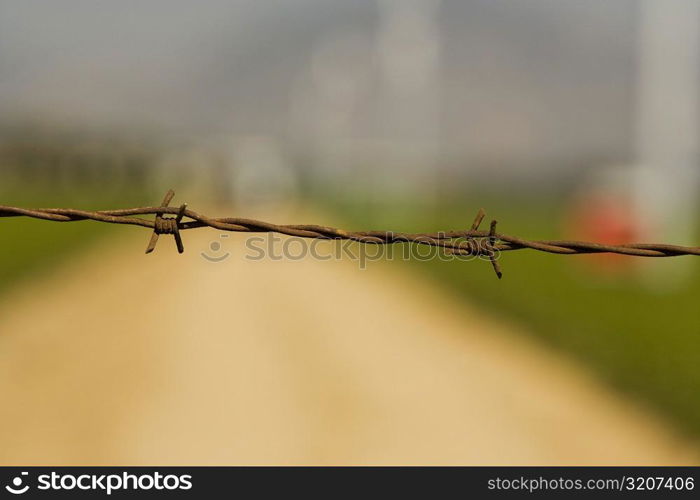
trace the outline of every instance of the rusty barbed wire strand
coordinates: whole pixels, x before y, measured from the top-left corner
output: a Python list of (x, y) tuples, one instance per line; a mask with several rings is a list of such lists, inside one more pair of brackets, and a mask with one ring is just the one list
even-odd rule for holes
[[(456, 230), (431, 233), (410, 233), (387, 231), (350, 231), (319, 225), (279, 225), (258, 220), (235, 217), (213, 218), (188, 209), (186, 203), (177, 208), (168, 206), (175, 193), (169, 190), (160, 206), (96, 211), (91, 211), (63, 208), (30, 209), (0, 205), (0, 217), (27, 217), (58, 222), (72, 222), (86, 220), (115, 224), (136, 225), (154, 230), (145, 253), (150, 253), (154, 250), (160, 234), (173, 234), (179, 254), (185, 251), (180, 231), (204, 227), (233, 232), (273, 232), (290, 236), (317, 239), (344, 239), (366, 244), (385, 244), (412, 243), (437, 247), (455, 255), (468, 256), (483, 256), (489, 260), (498, 278), (503, 277), (497, 254), (502, 252), (529, 249), (547, 253), (566, 255), (608, 253), (644, 257), (670, 257), (688, 255), (700, 256), (700, 248), (679, 245), (634, 243), (618, 245), (613, 245), (590, 242), (559, 240), (529, 240), (496, 232), (496, 220), (491, 221), (489, 231), (479, 230), (479, 226), (485, 217), (484, 209), (480, 209), (469, 230)], [(153, 221), (138, 216), (156, 215)], [(182, 221), (185, 217), (191, 220)]]

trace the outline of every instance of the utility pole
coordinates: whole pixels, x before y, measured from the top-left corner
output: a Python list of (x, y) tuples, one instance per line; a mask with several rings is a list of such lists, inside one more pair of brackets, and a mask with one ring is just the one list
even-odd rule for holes
[[(640, 4), (639, 47), (639, 67), (637, 97), (636, 144), (637, 165), (634, 177), (634, 189), (640, 216), (648, 223), (655, 239), (682, 244), (696, 244), (697, 233), (700, 157), (698, 145), (700, 141), (700, 3), (696, 0), (643, 0)], [(643, 277), (655, 285), (677, 286), (691, 274), (686, 271), (695, 263), (680, 258), (674, 262), (653, 262)]]

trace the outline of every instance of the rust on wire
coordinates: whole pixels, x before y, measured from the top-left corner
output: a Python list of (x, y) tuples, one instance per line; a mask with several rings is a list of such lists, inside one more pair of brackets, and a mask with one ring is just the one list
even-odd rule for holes
[[(262, 221), (237, 217), (223, 218), (212, 218), (188, 209), (186, 203), (177, 208), (168, 206), (174, 197), (174, 190), (169, 190), (160, 206), (98, 211), (90, 211), (61, 208), (29, 209), (0, 205), (0, 217), (16, 217), (21, 216), (57, 222), (69, 222), (87, 220), (116, 224), (136, 225), (154, 230), (145, 253), (152, 253), (161, 234), (173, 234), (179, 254), (185, 251), (180, 231), (204, 227), (233, 232), (271, 232), (305, 238), (351, 240), (366, 244), (383, 244), (412, 243), (433, 246), (455, 255), (470, 256), (481, 256), (489, 260), (497, 276), (501, 279), (502, 273), (498, 258), (500, 252), (530, 249), (547, 253), (567, 255), (601, 253), (609, 253), (645, 257), (669, 257), (685, 255), (700, 256), (700, 248), (676, 245), (635, 243), (616, 245), (577, 241), (545, 240), (534, 241), (498, 233), (496, 229), (497, 222), (492, 220), (488, 231), (480, 230), (479, 226), (485, 217), (484, 209), (480, 209), (469, 230), (461, 230), (433, 233), (407, 233), (387, 231), (350, 231), (318, 225), (278, 225)], [(154, 220), (143, 219), (142, 215), (155, 215)]]
[[(184, 252), (184, 246), (179, 231), (181, 221), (185, 213), (187, 205), (183, 203), (179, 208), (176, 218), (164, 217), (162, 213), (156, 214), (154, 221), (154, 230), (146, 250), (146, 254), (150, 253), (154, 250), (160, 234), (173, 234), (179, 254)], [(160, 208), (167, 208), (175, 194), (172, 189), (167, 192)]]

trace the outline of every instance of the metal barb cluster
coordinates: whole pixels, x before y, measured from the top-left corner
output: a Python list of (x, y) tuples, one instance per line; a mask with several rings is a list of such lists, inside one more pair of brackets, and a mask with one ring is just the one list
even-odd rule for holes
[[(179, 254), (184, 252), (184, 246), (179, 231), (181, 221), (185, 213), (187, 204), (182, 204), (175, 218), (167, 218), (160, 214), (156, 214), (154, 221), (154, 230), (146, 250), (146, 254), (150, 253), (154, 250), (160, 234), (173, 234)], [(171, 189), (166, 194), (160, 208), (166, 208), (176, 193)]]
[[(487, 256), (498, 278), (501, 279), (503, 274), (499, 263), (497, 259), (498, 255), (496, 248), (497, 236), (496, 229), (497, 221), (492, 219), (490, 226), (488, 237), (477, 242), (476, 250), (472, 250), (471, 254), (475, 254), (479, 253)], [(471, 227), (470, 231), (477, 231), (486, 214), (482, 207), (478, 212)], [(474, 238), (468, 236), (467, 241), (471, 244), (476, 241)]]
[[(58, 222), (70, 222), (84, 220), (92, 220), (106, 223), (142, 226), (154, 230), (145, 253), (149, 253), (154, 250), (160, 234), (173, 234), (179, 254), (185, 251), (180, 231), (210, 226), (221, 231), (242, 232), (272, 232), (306, 238), (351, 240), (366, 244), (381, 244), (412, 243), (433, 246), (455, 255), (470, 256), (484, 256), (490, 261), (497, 276), (501, 279), (502, 273), (498, 260), (500, 252), (528, 249), (549, 253), (566, 255), (600, 253), (609, 253), (645, 257), (668, 257), (686, 255), (700, 256), (700, 248), (676, 245), (635, 243), (619, 245), (610, 245), (590, 242), (545, 240), (533, 241), (498, 233), (496, 229), (497, 222), (492, 220), (488, 231), (478, 229), (486, 214), (480, 209), (470, 229), (432, 233), (406, 233), (387, 231), (350, 231), (318, 225), (278, 225), (257, 220), (234, 217), (226, 218), (212, 218), (188, 209), (186, 203), (177, 208), (168, 206), (174, 197), (174, 192), (169, 190), (160, 206), (98, 211), (90, 211), (60, 208), (30, 209), (0, 205), (0, 217), (14, 217), (21, 216)], [(155, 215), (154, 220), (143, 219), (139, 215)]]

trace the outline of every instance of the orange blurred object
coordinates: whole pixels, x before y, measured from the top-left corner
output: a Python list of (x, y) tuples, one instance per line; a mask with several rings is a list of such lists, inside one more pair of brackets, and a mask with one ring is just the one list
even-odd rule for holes
[[(606, 244), (621, 244), (641, 241), (645, 232), (632, 202), (624, 197), (618, 197), (610, 194), (594, 193), (578, 197), (573, 204), (570, 213), (565, 222), (567, 236), (576, 240), (591, 241)], [(627, 271), (635, 265), (636, 260), (623, 255), (613, 254), (593, 254), (582, 257), (596, 268), (604, 272), (616, 272)]]

